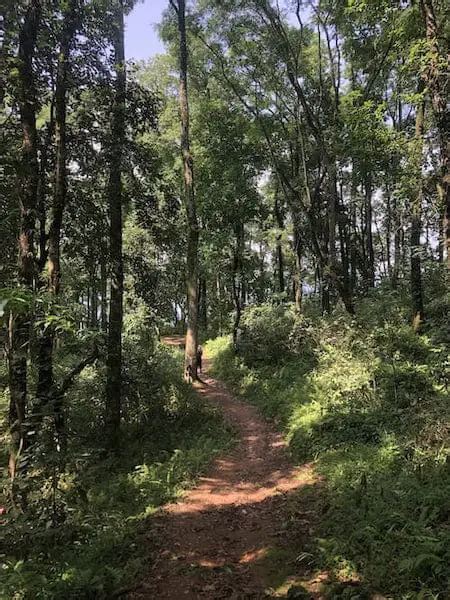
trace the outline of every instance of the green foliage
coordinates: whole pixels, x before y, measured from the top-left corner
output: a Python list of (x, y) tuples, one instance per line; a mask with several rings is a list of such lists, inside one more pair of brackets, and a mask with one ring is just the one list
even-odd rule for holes
[[(448, 467), (447, 348), (450, 337), (448, 281), (441, 248), (443, 207), (440, 141), (446, 134), (437, 96), (445, 96), (447, 20), (444, 1), (434, 1), (437, 30), (430, 37), (421, 2), (366, 0), (298, 2), (201, 0), (189, 3), (187, 23), (190, 134), (199, 225), (199, 275), (201, 331), (227, 332), (240, 305), (260, 304), (245, 310), (236, 349), (224, 338), (208, 344), (218, 375), (284, 427), (293, 454), (300, 460), (315, 460), (324, 477), (325, 515), (317, 543), (316, 561), (335, 572), (359, 573), (370, 585), (407, 598), (434, 597), (444, 585), (448, 555)], [(70, 1), (41, 3), (36, 41), (27, 38), (27, 2), (5, 2), (0, 69), (0, 214), (0, 337), (6, 342), (9, 315), (25, 314), (29, 323), (27, 386), (27, 427), (39, 411), (34, 443), (20, 457), (28, 459), (26, 473), (15, 481), (17, 507), (4, 495), (9, 511), (1, 530), (9, 556), (2, 556), (3, 593), (18, 598), (110, 597), (117, 585), (138, 573), (144, 555), (135, 535), (155, 507), (172, 498), (229, 438), (219, 420), (202, 406), (180, 379), (181, 362), (156, 343), (158, 328), (184, 330), (187, 316), (184, 274), (186, 244), (177, 89), (178, 36), (174, 14), (168, 3), (160, 31), (168, 51), (149, 62), (127, 65), (125, 138), (121, 145), (124, 225), (123, 437), (120, 457), (106, 456), (104, 436), (105, 367), (99, 362), (86, 368), (62, 401), (68, 437), (67, 453), (61, 452), (53, 404), (37, 399), (37, 354), (47, 331), (55, 335), (51, 365), (57, 387), (94, 343), (102, 355), (107, 330), (109, 290), (112, 286), (109, 235), (108, 174), (118, 141), (112, 130), (115, 55), (110, 44), (117, 27), (113, 3), (102, 0), (79, 4), (77, 30), (66, 58), (68, 77), (59, 78), (60, 46)], [(409, 327), (411, 256), (419, 257), (426, 316), (419, 338)], [(53, 228), (61, 232), (61, 291), (57, 299), (47, 292), (46, 246)], [(17, 262), (17, 235), (25, 225), (34, 243), (21, 242), (37, 272), (32, 292), (22, 288)], [(319, 318), (329, 293), (333, 306), (348, 283), (358, 317)], [(58, 152), (60, 106), (56, 92), (60, 80), (66, 84), (67, 149)], [(6, 369), (0, 365), (1, 439), (7, 441), (8, 390)], [(23, 100), (31, 114), (36, 108), (37, 164), (24, 123)], [(54, 174), (66, 172), (67, 196), (60, 225)], [(303, 281), (307, 319), (285, 303), (294, 296), (298, 278)], [(422, 244), (411, 244), (411, 220), (418, 204)], [(420, 103), (425, 102), (424, 149), (414, 121)], [(352, 587), (339, 583), (329, 591), (330, 597), (354, 598)], [(22, 77), (17, 58), (29, 50), (31, 80)], [(57, 170), (56, 157), (65, 156), (66, 169)], [(295, 585), (288, 597), (303, 597), (303, 590)], [(37, 194), (35, 207), (21, 201)], [(125, 13), (133, 9), (134, 0), (124, 1)], [(28, 501), (23, 515), (17, 499)]]
[(138, 337), (139, 324), (148, 316), (134, 315), (134, 326), (127, 322), (125, 338), (125, 383), (124, 427), (120, 454), (107, 456), (102, 447), (102, 436), (99, 432), (98, 412), (102, 410), (103, 368), (91, 367), (85, 370), (69, 398), (68, 423), (70, 434), (66, 463), (54, 487), (48, 472), (37, 465), (28, 475), (37, 485), (27, 482), (29, 505), (26, 514), (17, 513), (11, 505), (2, 526), (2, 546), (8, 553), (1, 555), (2, 569), (0, 597), (18, 599), (109, 598), (117, 589), (140, 576), (158, 539), (148, 539), (149, 519), (157, 507), (176, 498), (183, 489), (190, 485), (215, 454), (230, 443), (230, 434), (216, 413), (201, 402), (193, 390), (182, 381), (181, 357), (162, 347), (156, 347), (153, 338), (150, 346), (141, 346), (142, 341), (152, 339), (142, 326)]
[(12, 311), (16, 314), (29, 311), (33, 303), (33, 295), (29, 290), (13, 288), (4, 288), (0, 290), (0, 327), (8, 317), (11, 311)]
[[(386, 311), (380, 312), (379, 298), (365, 300), (357, 322), (346, 317), (315, 318), (308, 328), (308, 351), (295, 356), (286, 352), (283, 360), (272, 361), (270, 353), (256, 363), (250, 353), (234, 354), (229, 338), (220, 338), (206, 344), (207, 351), (213, 359), (214, 371), (238, 393), (261, 408), (265, 415), (275, 419), (283, 429), (294, 457), (300, 461), (313, 461), (324, 482), (314, 493), (324, 508), (315, 536), (314, 566), (329, 570), (337, 580), (359, 579), (367, 591), (382, 592), (396, 598), (424, 598), (445, 597), (450, 591), (448, 587), (450, 539), (448, 525), (450, 486), (449, 408), (446, 377), (446, 347), (438, 343), (439, 332), (430, 325), (426, 335), (418, 336), (405, 322), (405, 314), (393, 298), (384, 300)], [(244, 322), (253, 323), (256, 313), (258, 340), (264, 340), (264, 317), (270, 344), (277, 345), (272, 312), (265, 308), (262, 312), (251, 309), (252, 317), (244, 317)], [(280, 322), (289, 321), (289, 309), (279, 308), (276, 313)], [(241, 347), (247, 348), (245, 335), (254, 336), (254, 331), (243, 328)], [(345, 597), (332, 586), (326, 592), (330, 598)], [(286, 329), (280, 328), (280, 336), (286, 341)], [(304, 501), (301, 493), (297, 502)]]
[(311, 335), (308, 322), (305, 318), (295, 314), (294, 306), (287, 308), (285, 304), (264, 304), (248, 308), (241, 319), (241, 333), (237, 342), (237, 351), (248, 365), (259, 364), (275, 364), (288, 358), (300, 354), (305, 355), (311, 347)]

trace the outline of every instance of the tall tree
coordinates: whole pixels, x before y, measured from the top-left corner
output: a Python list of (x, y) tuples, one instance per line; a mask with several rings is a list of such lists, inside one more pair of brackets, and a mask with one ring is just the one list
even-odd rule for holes
[(188, 87), (188, 51), (186, 38), (185, 7), (185, 0), (169, 0), (177, 15), (179, 35), (179, 58), (180, 68), (179, 97), (181, 128), (181, 148), (183, 164), (184, 186), (184, 198), (187, 217), (187, 245), (186, 268), (187, 301), (188, 313), (185, 352), (185, 368), (191, 368), (193, 379), (197, 377), (198, 316), (198, 253), (199, 233), (194, 188), (193, 160), (190, 148)]
[[(20, 215), (18, 246), (18, 279), (21, 286), (30, 292), (34, 290), (35, 266), (35, 251), (34, 242), (37, 193), (39, 172), (37, 149), (35, 81), (33, 70), (33, 61), (41, 14), (41, 4), (39, 0), (30, 0), (27, 6), (23, 22), (19, 34), (17, 95), (22, 132), (22, 141), (21, 158), (18, 175), (18, 196)], [(26, 440), (24, 423), (26, 415), (27, 395), (27, 365), (31, 311), (22, 311), (15, 314), (11, 312), (9, 331), (9, 384), (10, 396), (9, 423), (11, 434), (12, 448), (9, 465), (10, 475), (14, 478), (18, 458)]]
[[(421, 265), (421, 246), (420, 241), (422, 226), (423, 180), (422, 171), (423, 149), (424, 126), (425, 118), (425, 106), (423, 98), (421, 98), (416, 110), (415, 127), (415, 134), (413, 154), (414, 181), (415, 183), (412, 202), (411, 219), (410, 251), (411, 255), (411, 295), (414, 326), (418, 328), (424, 317), (423, 295)], [(423, 81), (421, 80), (419, 87), (419, 94), (423, 95)]]
[[(54, 102), (55, 111), (54, 124), (56, 158), (55, 163), (54, 189), (51, 207), (51, 213), (49, 230), (46, 236), (47, 246), (45, 254), (47, 258), (48, 278), (47, 288), (54, 301), (60, 292), (61, 269), (60, 251), (62, 226), (67, 194), (67, 146), (66, 123), (68, 85), (67, 81), (71, 48), (75, 35), (80, 15), (79, 11), (78, 0), (70, 0), (64, 7), (62, 13), (62, 24), (57, 59), (57, 69)], [(51, 400), (53, 384), (53, 360), (54, 328), (49, 326), (42, 329), (39, 347), (37, 395), (37, 411), (42, 412), (42, 407)], [(62, 412), (55, 410), (55, 418), (57, 430), (61, 436), (63, 427)], [(41, 170), (46, 167), (42, 164)], [(54, 128), (50, 126), (50, 131)]]
[(122, 335), (123, 313), (123, 265), (122, 242), (122, 172), (123, 150), (125, 135), (126, 72), (124, 46), (124, 9), (123, 0), (116, 0), (113, 7), (114, 18), (112, 32), (112, 39), (114, 50), (115, 87), (112, 111), (110, 151), (109, 163), (110, 167), (108, 189), (109, 215), (110, 221), (109, 248), (111, 271), (111, 287), (107, 355), (106, 412), (106, 423), (108, 439), (112, 447), (117, 447), (120, 429), (122, 385)]
[[(450, 270), (450, 138), (449, 134), (450, 122), (446, 87), (448, 83), (448, 38), (440, 34), (434, 0), (420, 0), (421, 12), (425, 25), (430, 57), (424, 76), (429, 88), (439, 136), (441, 159), (440, 195), (444, 205), (445, 221), (445, 243), (447, 251), (447, 265)], [(442, 20), (445, 22), (445, 13)], [(443, 43), (445, 48), (440, 48)], [(440, 45), (439, 39), (443, 40)]]

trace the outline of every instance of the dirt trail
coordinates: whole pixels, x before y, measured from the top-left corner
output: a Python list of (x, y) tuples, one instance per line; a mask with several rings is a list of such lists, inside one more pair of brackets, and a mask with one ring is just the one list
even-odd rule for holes
[[(220, 409), (238, 433), (238, 441), (232, 451), (214, 461), (205, 476), (200, 478), (196, 487), (187, 492), (179, 502), (165, 506), (153, 520), (150, 536), (162, 542), (151, 569), (140, 586), (128, 597), (133, 600), (152, 599), (255, 599), (273, 597), (267, 589), (267, 556), (271, 548), (283, 546), (286, 533), (283, 527), (290, 496), (302, 487), (315, 483), (312, 467), (306, 465), (296, 469), (290, 464), (283, 439), (260, 415), (255, 408), (231, 396), (218, 381), (203, 372), (202, 381), (196, 384), (197, 391), (209, 402)], [(305, 513), (300, 515), (306, 537), (309, 529), (309, 511), (305, 508)], [(164, 338), (167, 344), (179, 345), (180, 337)]]

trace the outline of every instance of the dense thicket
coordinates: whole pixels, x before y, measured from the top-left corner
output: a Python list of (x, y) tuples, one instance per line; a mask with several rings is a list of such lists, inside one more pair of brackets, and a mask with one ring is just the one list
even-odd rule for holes
[[(250, 372), (302, 363), (310, 370), (288, 384), (299, 391), (282, 413), (300, 457), (310, 459), (305, 440), (325, 455), (336, 441), (336, 411), (351, 423), (341, 435), (369, 431), (361, 443), (380, 443), (390, 419), (408, 419), (400, 446), (405, 449), (416, 436), (422, 398), (428, 438), (410, 444), (429, 461), (446, 456), (448, 440), (444, 414), (444, 347), (448, 340), (449, 197), (448, 6), (444, 0), (205, 0), (168, 2), (159, 30), (167, 53), (138, 64), (124, 61), (124, 19), (135, 3), (131, 0), (23, 0), (3, 3), (0, 25), (0, 213), (0, 320), (5, 359), (1, 373), (5, 478), (2, 505), (6, 513), (8, 593), (17, 586), (19, 597), (64, 597), (67, 580), (81, 597), (93, 586), (93, 573), (73, 556), (87, 543), (90, 518), (97, 534), (104, 493), (93, 480), (102, 468), (126, 496), (129, 484), (117, 483), (132, 463), (143, 465), (143, 490), (155, 475), (158, 461), (172, 469), (177, 442), (194, 453), (223, 445), (226, 437), (214, 417), (196, 440), (194, 413), (201, 413), (188, 388), (177, 381), (179, 365), (157, 346), (160, 332), (188, 330), (185, 363), (195, 377), (197, 340), (229, 333), (234, 341), (225, 362), (227, 379), (254, 376)], [(418, 570), (398, 588), (413, 593), (428, 562), (441, 565), (449, 556), (424, 548)], [(338, 372), (342, 349), (356, 387), (341, 386)], [(78, 547), (55, 567), (48, 567), (69, 538)], [(131, 443), (136, 434), (151, 437), (147, 458)], [(309, 403), (299, 408), (301, 393), (318, 394), (311, 417)], [(329, 395), (343, 399), (339, 410), (324, 404)], [(100, 537), (90, 557), (115, 540)], [(106, 568), (95, 585), (102, 594), (108, 576)], [(327, 423), (314, 426), (318, 406)], [(172, 494), (168, 492), (147, 505), (155, 505)], [(37, 582), (38, 569), (44, 569), (44, 583)], [(32, 537), (38, 550), (29, 554)], [(360, 349), (369, 365), (361, 366)], [(373, 413), (365, 424), (368, 403)], [(121, 573), (109, 583), (120, 585)], [(428, 582), (430, 594), (440, 588)], [(146, 512), (139, 500), (135, 511)]]

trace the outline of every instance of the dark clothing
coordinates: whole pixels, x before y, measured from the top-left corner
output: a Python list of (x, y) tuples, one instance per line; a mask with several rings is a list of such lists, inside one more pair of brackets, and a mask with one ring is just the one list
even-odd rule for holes
[(197, 350), (197, 367), (200, 372), (202, 371), (202, 360), (203, 350), (201, 346), (199, 346)]

